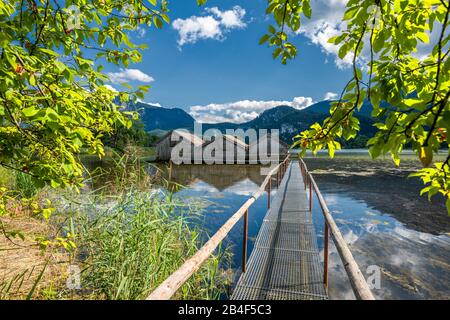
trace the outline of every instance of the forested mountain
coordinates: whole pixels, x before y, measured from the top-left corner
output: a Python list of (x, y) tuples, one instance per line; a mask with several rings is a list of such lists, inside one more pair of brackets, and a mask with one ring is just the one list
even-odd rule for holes
[[(203, 131), (212, 128), (216, 128), (223, 132), (227, 129), (247, 129), (251, 128), (256, 129), (279, 129), (281, 139), (287, 143), (291, 143), (294, 136), (300, 132), (307, 129), (312, 124), (316, 122), (322, 122), (329, 114), (330, 101), (323, 101), (301, 110), (288, 106), (278, 106), (263, 112), (256, 118), (250, 121), (243, 123), (225, 123), (203, 124)], [(179, 108), (174, 108), (170, 109), (138, 102), (134, 107), (140, 113), (142, 121), (147, 131), (153, 131), (158, 130), (158, 132), (182, 128), (193, 130), (194, 126), (194, 118), (185, 111)], [(361, 130), (360, 136), (356, 141), (343, 143), (347, 147), (364, 147), (368, 137), (374, 134), (376, 129), (373, 125), (374, 121), (370, 118), (371, 108), (370, 103), (365, 103), (360, 111), (356, 115), (360, 121)]]

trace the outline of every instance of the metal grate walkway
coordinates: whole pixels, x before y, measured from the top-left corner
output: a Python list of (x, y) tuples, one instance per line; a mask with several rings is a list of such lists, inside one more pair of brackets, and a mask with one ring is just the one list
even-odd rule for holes
[(323, 267), (320, 261), (314, 226), (312, 223), (308, 200), (298, 162), (292, 160), (284, 177), (265, 217), (257, 238), (248, 263), (247, 271), (241, 275), (231, 298), (235, 300), (297, 300), (328, 299), (323, 281)]

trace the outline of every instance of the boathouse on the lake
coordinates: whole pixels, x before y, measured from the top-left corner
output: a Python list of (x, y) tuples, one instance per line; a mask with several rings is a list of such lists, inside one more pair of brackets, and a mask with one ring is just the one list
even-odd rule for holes
[(248, 145), (243, 141), (237, 137), (232, 135), (225, 134), (217, 136), (212, 136), (208, 142), (203, 145), (203, 159), (205, 163), (212, 164), (243, 164), (247, 163), (248, 153)]
[(248, 144), (237, 136), (228, 134), (219, 134), (208, 136), (203, 139), (187, 130), (179, 129), (169, 132), (156, 144), (156, 159), (159, 161), (171, 161), (177, 164), (255, 164), (260, 163), (264, 164), (285, 158), (289, 151), (289, 146), (280, 140), (278, 136), (274, 136), (269, 133), (260, 136), (256, 141), (252, 141)]
[(281, 160), (285, 158), (289, 152), (290, 146), (280, 140), (278, 135), (273, 135), (270, 133), (266, 133), (268, 134), (261, 135), (257, 140), (250, 143), (248, 147), (248, 155), (249, 163), (255, 163), (253, 162), (263, 163), (277, 158)]
[[(171, 159), (174, 148), (180, 149), (184, 152), (183, 154), (177, 153), (177, 157), (187, 160), (191, 161), (193, 159), (195, 151), (201, 149), (205, 141), (199, 137), (185, 130), (179, 130), (171, 131), (161, 138), (156, 145), (156, 159), (159, 161), (169, 161), (174, 159)], [(182, 148), (180, 148), (180, 144), (183, 144)]]

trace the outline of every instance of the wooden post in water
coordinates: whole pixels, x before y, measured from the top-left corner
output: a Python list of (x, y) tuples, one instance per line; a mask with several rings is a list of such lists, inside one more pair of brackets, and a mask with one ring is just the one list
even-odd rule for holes
[(329, 228), (327, 222), (325, 222), (324, 231), (324, 284), (327, 291), (328, 289), (328, 264), (329, 252), (328, 248), (329, 236)]
[(248, 231), (248, 209), (247, 209), (244, 214), (243, 225), (243, 248), (242, 255), (243, 253), (242, 262), (242, 272), (246, 273), (247, 257), (247, 251)]

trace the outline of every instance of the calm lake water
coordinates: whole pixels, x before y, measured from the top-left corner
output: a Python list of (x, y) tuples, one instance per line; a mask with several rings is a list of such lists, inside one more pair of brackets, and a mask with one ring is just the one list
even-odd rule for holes
[[(450, 299), (450, 218), (447, 214), (442, 198), (435, 197), (430, 204), (426, 197), (419, 197), (419, 192), (422, 187), (421, 182), (415, 178), (405, 178), (419, 166), (413, 159), (404, 161), (400, 168), (396, 168), (390, 160), (371, 161), (364, 151), (349, 153), (339, 153), (333, 161), (325, 157), (307, 157), (306, 161), (315, 178), (342, 233), (363, 273), (371, 266), (375, 265), (381, 269), (381, 281), (379, 289), (372, 290), (378, 299)], [(171, 180), (186, 186), (175, 194), (185, 201), (199, 202), (204, 209), (200, 219), (194, 221), (211, 236), (238, 209), (259, 186), (264, 179), (259, 166), (232, 165), (226, 166), (185, 165), (172, 167)], [(346, 274), (335, 248), (331, 245), (330, 252), (329, 292), (332, 299), (354, 299)], [(249, 210), (249, 255), (253, 248), (253, 243), (256, 237), (267, 209), (267, 195), (263, 195)], [(231, 265), (236, 279), (239, 275), (242, 258), (242, 222), (239, 222), (225, 241), (233, 254)], [(313, 208), (314, 223), (318, 234), (319, 247), (323, 249), (323, 216), (315, 198)]]

